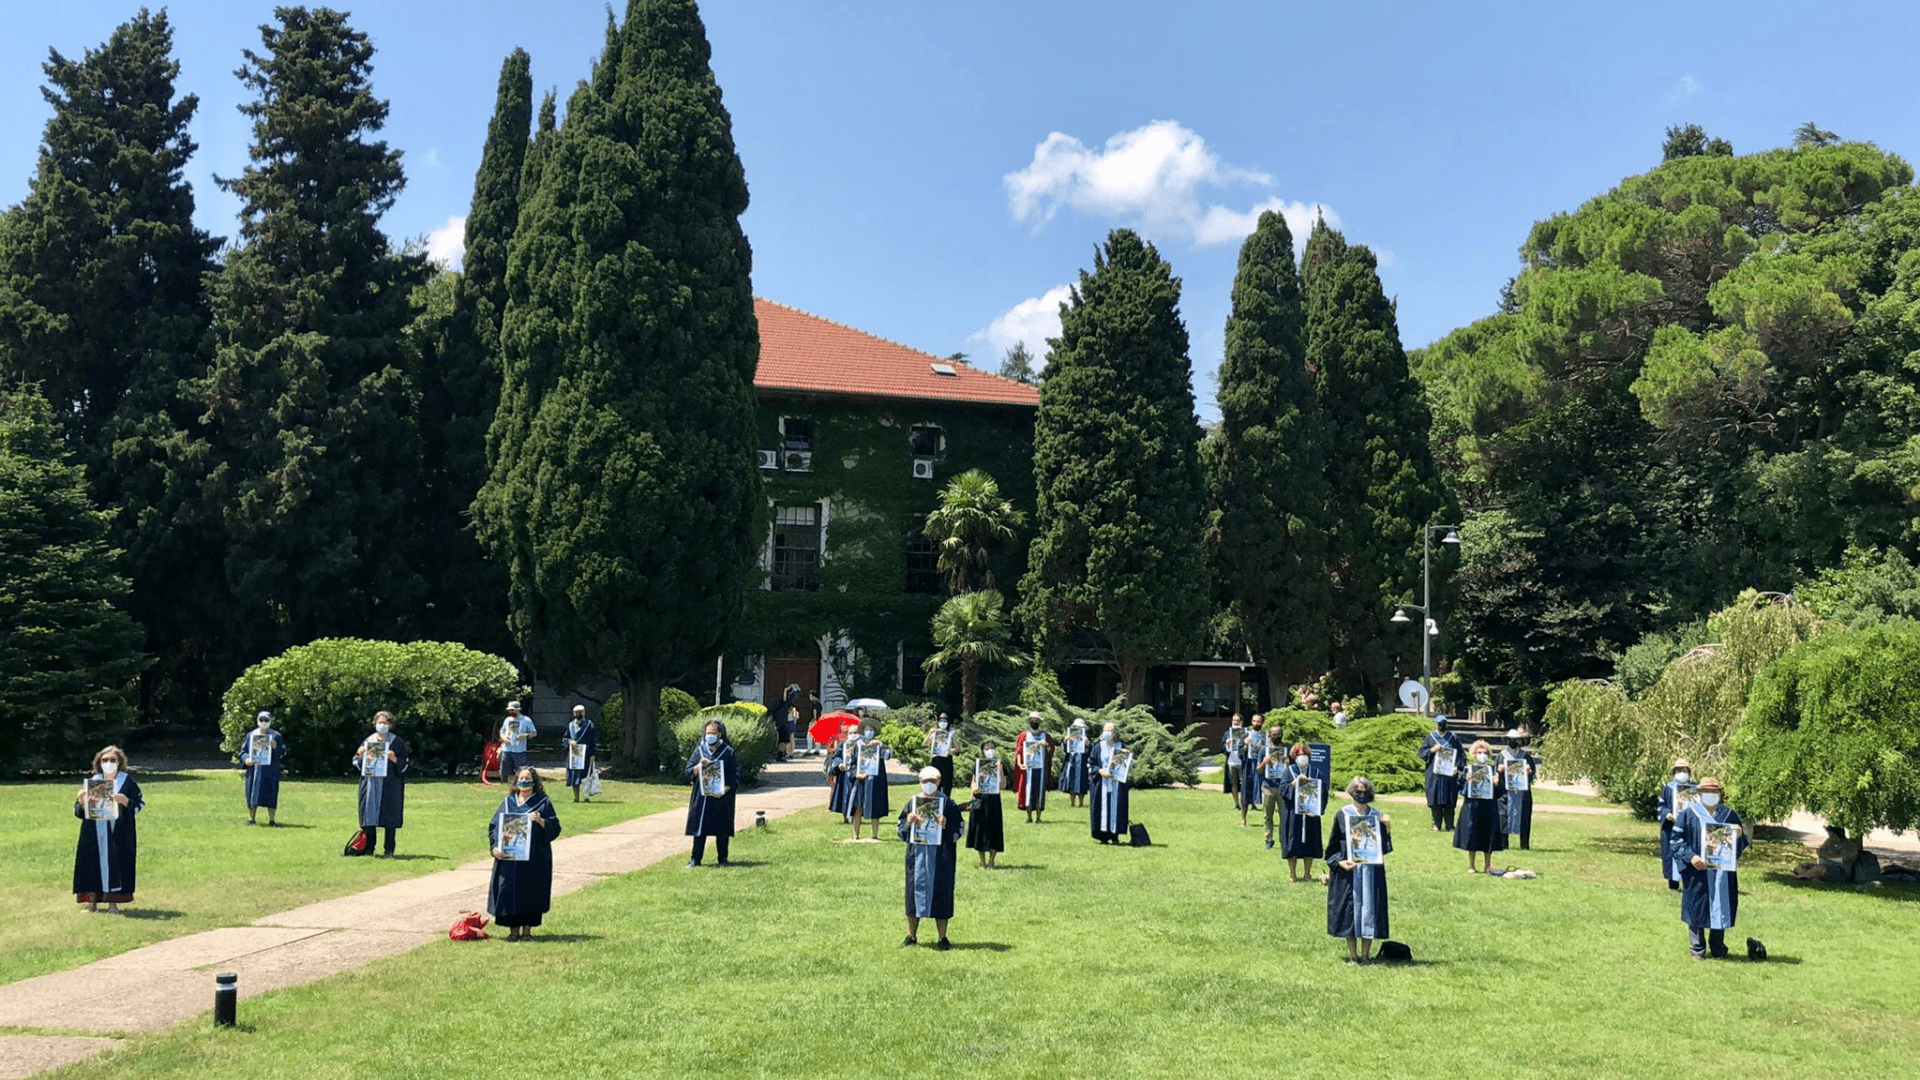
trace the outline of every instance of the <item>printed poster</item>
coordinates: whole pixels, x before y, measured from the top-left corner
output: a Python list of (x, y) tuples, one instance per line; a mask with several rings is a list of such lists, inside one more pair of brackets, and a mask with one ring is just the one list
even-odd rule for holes
[(952, 731), (935, 732), (932, 745), (932, 755), (940, 757), (950, 757), (952, 753)]
[(1112, 754), (1108, 768), (1112, 779), (1117, 782), (1124, 783), (1129, 782), (1134, 756), (1132, 751), (1127, 749), (1116, 749)]
[(995, 762), (978, 761), (975, 765), (975, 774), (974, 785), (981, 795), (996, 795), (1000, 793), (1000, 771)]
[(1524, 759), (1514, 759), (1509, 763), (1506, 775), (1506, 783), (1510, 792), (1524, 792), (1530, 790), (1530, 763)]
[(1738, 826), (1732, 823), (1707, 820), (1703, 826), (1702, 856), (1712, 869), (1730, 872), (1737, 871), (1737, 856), (1740, 831)]
[(270, 734), (256, 732), (249, 735), (249, 748), (247, 756), (251, 759), (254, 767), (264, 767), (271, 766), (273, 761), (273, 740)]
[(703, 793), (706, 797), (715, 798), (721, 797), (725, 792), (724, 771), (721, 761), (704, 758), (699, 762), (699, 776)]
[(1295, 782), (1294, 809), (1296, 814), (1307, 816), (1320, 816), (1323, 812), (1323, 789), (1319, 781), (1309, 776), (1302, 776)]
[(1371, 813), (1363, 815), (1348, 815), (1347, 858), (1357, 864), (1380, 865), (1384, 863), (1383, 841), (1378, 814)]
[(501, 813), (498, 819), (498, 846), (508, 861), (524, 862), (530, 859), (532, 827), (530, 813)]
[(1264, 773), (1268, 779), (1277, 780), (1283, 779), (1287, 766), (1286, 758), (1278, 753), (1268, 758)]
[(370, 778), (385, 778), (388, 774), (387, 745), (384, 740), (369, 740), (364, 746), (361, 764), (362, 776)]
[(568, 768), (575, 771), (584, 770), (586, 766), (586, 753), (587, 747), (584, 742), (573, 741), (569, 743), (568, 756)]
[(1494, 766), (1490, 763), (1472, 763), (1467, 765), (1465, 781), (1467, 797), (1475, 799), (1494, 799), (1495, 792)]
[(1069, 754), (1078, 754), (1087, 752), (1088, 741), (1083, 729), (1069, 730), (1065, 740), (1065, 752)]
[(1030, 770), (1035, 769), (1041, 769), (1045, 767), (1045, 758), (1046, 742), (1029, 739), (1025, 745), (1026, 759), (1023, 767)]
[(860, 745), (857, 761), (856, 778), (865, 779), (878, 774), (880, 767), (881, 743), (869, 741)]
[(117, 821), (119, 814), (119, 805), (114, 800), (114, 785), (112, 781), (101, 779), (88, 781), (85, 787), (84, 797), (85, 812), (87, 820)]
[(935, 845), (940, 844), (943, 830), (937, 818), (940, 812), (941, 799), (937, 796), (929, 796), (922, 794), (913, 796), (913, 813), (921, 818), (920, 823), (910, 826), (909, 843), (920, 845)]
[(1431, 758), (1433, 762), (1435, 774), (1441, 776), (1454, 776), (1457, 772), (1457, 759), (1455, 749), (1450, 746), (1440, 745), (1434, 751)]

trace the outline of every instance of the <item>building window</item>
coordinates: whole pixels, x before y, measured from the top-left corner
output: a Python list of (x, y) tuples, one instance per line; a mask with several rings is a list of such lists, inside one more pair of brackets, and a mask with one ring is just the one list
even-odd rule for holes
[(822, 545), (820, 506), (814, 505), (777, 507), (773, 531), (770, 589), (776, 592), (810, 592), (818, 590)]
[(901, 689), (903, 693), (915, 696), (926, 696), (926, 674), (924, 670), (924, 663), (931, 654), (927, 649), (903, 645), (902, 658)]
[(798, 417), (780, 417), (780, 428), (783, 440), (782, 449), (794, 451), (809, 451), (813, 450), (814, 426), (812, 420)]
[(912, 455), (917, 458), (924, 458), (937, 460), (943, 458), (945, 449), (942, 428), (930, 425), (916, 425), (911, 428), (909, 436)]
[(909, 535), (906, 552), (906, 570), (905, 593), (919, 595), (938, 595), (942, 590), (938, 562), (939, 548), (937, 543), (925, 535), (922, 523), (915, 525)]

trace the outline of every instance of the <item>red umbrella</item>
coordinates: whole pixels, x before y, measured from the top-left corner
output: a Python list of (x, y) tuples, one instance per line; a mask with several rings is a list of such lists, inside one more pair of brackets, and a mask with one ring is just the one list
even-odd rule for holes
[(814, 743), (823, 745), (829, 743), (838, 736), (846, 724), (857, 724), (861, 720), (855, 714), (842, 710), (822, 714), (809, 728), (808, 733), (810, 738)]

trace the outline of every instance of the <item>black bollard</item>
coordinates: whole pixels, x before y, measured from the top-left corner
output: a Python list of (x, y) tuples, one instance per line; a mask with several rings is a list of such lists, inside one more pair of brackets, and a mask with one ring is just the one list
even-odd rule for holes
[(238, 994), (236, 973), (217, 973), (216, 978), (216, 985), (214, 1011), (214, 1022), (216, 1026), (232, 1027), (236, 1025), (237, 1015), (237, 998)]
[(765, 810), (757, 810), (756, 813), (755, 827), (763, 829), (768, 826)]

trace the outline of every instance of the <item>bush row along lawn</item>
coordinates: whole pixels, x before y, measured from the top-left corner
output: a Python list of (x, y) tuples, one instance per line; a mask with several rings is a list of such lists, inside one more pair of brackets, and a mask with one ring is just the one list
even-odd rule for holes
[(1759, 842), (1745, 861), (1739, 939), (1762, 937), (1777, 958), (1767, 964), (1690, 962), (1676, 900), (1658, 878), (1654, 828), (1619, 815), (1538, 815), (1534, 851), (1503, 856), (1542, 873), (1526, 883), (1465, 874), (1463, 856), (1425, 826), (1422, 808), (1391, 804), (1398, 848), (1388, 860), (1394, 936), (1415, 950), (1413, 965), (1344, 966), (1344, 945), (1325, 936), (1324, 886), (1291, 884), (1257, 828), (1239, 829), (1222, 794), (1173, 790), (1138, 793), (1134, 812), (1156, 838), (1153, 849), (1100, 848), (1088, 839), (1084, 816), (1057, 808), (1043, 826), (1010, 812), (1001, 871), (977, 871), (963, 849), (953, 952), (903, 948), (901, 845), (831, 844), (845, 829), (813, 810), (737, 840), (738, 869), (683, 870), (677, 859), (564, 897), (533, 944), (438, 942), (333, 978), (243, 1002), (240, 1030), (215, 1031), (203, 1020), (134, 1040), (112, 1060), (57, 1074), (216, 1078), (496, 1075), (517, 1054), (577, 1077), (748, 1076), (849, 1077), (926, 1072), (1000, 1077), (1153, 1076), (1527, 1077), (1892, 1075), (1920, 1041), (1920, 898), (1913, 889), (1826, 889), (1794, 882), (1784, 870), (1805, 855), (1794, 843)]
[[(462, 780), (409, 781), (405, 819), (394, 859), (341, 857), (357, 821), (356, 783), (350, 779), (282, 782), (280, 828), (267, 828), (263, 809), (257, 827), (247, 827), (242, 783), (238, 771), (155, 773), (135, 772), (147, 802), (138, 819), (140, 847), (135, 900), (124, 917), (87, 913), (72, 900), (72, 871), (80, 822), (71, 815), (77, 781), (0, 784), (0, 836), (6, 836), (7, 873), (0, 881), (0, 907), (11, 917), (0, 924), (0, 983), (74, 967), (160, 940), (227, 926), (244, 925), (268, 914), (460, 865), (485, 856), (487, 822), (506, 789)], [(677, 785), (607, 781), (605, 794), (577, 808), (564, 787), (550, 788), (567, 832), (588, 831), (684, 803), (684, 789)]]

